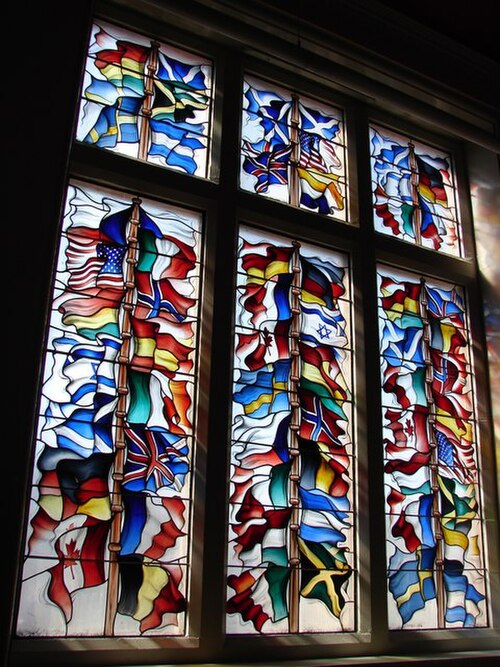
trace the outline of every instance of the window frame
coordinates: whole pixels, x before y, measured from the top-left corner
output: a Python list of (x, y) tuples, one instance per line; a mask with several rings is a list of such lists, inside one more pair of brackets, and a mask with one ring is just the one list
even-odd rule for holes
[[(473, 348), (480, 347), (485, 336), (479, 304), (481, 295), (473, 239), (471, 206), (467, 195), (466, 160), (459, 142), (452, 139), (439, 114), (427, 113), (421, 126), (397, 113), (395, 108), (386, 113), (368, 103), (364, 95), (346, 93), (341, 84), (326, 85), (324, 75), (310, 82), (305, 71), (297, 74), (296, 65), (280, 66), (261, 57), (249, 56), (223, 40), (206, 41), (183, 27), (182, 15), (169, 27), (159, 28), (154, 15), (146, 18), (116, 7), (106, 7), (105, 21), (121, 20), (132, 29), (137, 17), (144, 34), (171, 35), (182, 48), (202, 46), (214, 63), (214, 137), (209, 179), (191, 176), (134, 161), (125, 167), (123, 157), (72, 142), (66, 176), (109, 186), (203, 212), (206, 243), (202, 300), (199, 395), (207, 396), (206, 408), (197, 400), (198, 455), (200, 466), (195, 482), (202, 502), (196, 504), (193, 525), (205, 573), (214, 570), (225, 551), (225, 523), (218, 517), (221, 506), (226, 504), (223, 469), (228, 469), (228, 449), (217, 462), (210, 453), (228, 442), (229, 410), (216, 404), (230, 406), (233, 296), (227, 261), (228, 254), (232, 256), (239, 223), (291, 234), (349, 253), (353, 279), (356, 358), (355, 369), (356, 402), (366, 416), (356, 418), (359, 467), (370, 466), (368, 484), (357, 485), (358, 529), (374, 543), (383, 528), (383, 489), (376, 486), (382, 469), (381, 417), (379, 402), (368, 382), (378, 376), (378, 349), (374, 270), (377, 262), (404, 267), (409, 260), (416, 269), (443, 279), (451, 277), (466, 287)], [(379, 574), (385, 571), (385, 554), (374, 554), (357, 536), (360, 573), (357, 584), (360, 605), (359, 626), (357, 632), (300, 636), (223, 636), (223, 574), (189, 583), (195, 593), (193, 631), (187, 637), (137, 638), (13, 639), (16, 660), (34, 656), (64, 656), (65, 650), (74, 650), (81, 665), (113, 654), (113, 660), (138, 661), (138, 649), (147, 650), (147, 660), (163, 660), (167, 651), (171, 662), (214, 655), (238, 661), (248, 651), (257, 654), (265, 648), (270, 659), (280, 656), (285, 645), (291, 658), (364, 656), (364, 646), (374, 653), (387, 652), (389, 643), (398, 650), (419, 652), (422, 638), (433, 642), (436, 651), (474, 648), (478, 638), (494, 643), (500, 614), (492, 597), (498, 588), (498, 528), (494, 524), (488, 536), (492, 579), (490, 597), (492, 627), (462, 630), (460, 639), (453, 630), (388, 631), (380, 609), (385, 608), (385, 584)], [(259, 77), (284, 83), (290, 81), (307, 96), (323, 98), (344, 110), (348, 158), (349, 222), (344, 222), (261, 198), (238, 188), (240, 114), (234, 112), (235, 102), (241, 107), (241, 84), (248, 67)], [(436, 274), (434, 250), (410, 247), (402, 249), (398, 240), (383, 237), (373, 230), (367, 124), (372, 121), (401, 131), (410, 126), (419, 137), (432, 136), (439, 143), (449, 145), (453, 156), (466, 259), (444, 256)], [(493, 442), (490, 402), (486, 384), (477, 383), (478, 425), (484, 443)], [(484, 446), (483, 487), (494, 488), (495, 465), (493, 447)], [(486, 522), (496, 524), (496, 510), (494, 493), (483, 497)], [(476, 377), (486, 376), (487, 365), (484, 353), (475, 356)], [(216, 491), (203, 508), (208, 485), (205, 475)], [(208, 414), (219, 409), (218, 423), (210, 425)], [(373, 512), (360, 514), (372, 499)], [(222, 150), (229, 140), (232, 148)]]

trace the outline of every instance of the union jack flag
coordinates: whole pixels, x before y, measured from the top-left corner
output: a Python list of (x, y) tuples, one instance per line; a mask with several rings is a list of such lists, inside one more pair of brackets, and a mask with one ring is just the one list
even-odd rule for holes
[(457, 292), (456, 288), (446, 289), (425, 285), (425, 291), (430, 315), (442, 319), (449, 318), (455, 321), (458, 326), (465, 327), (464, 314), (464, 305), (463, 300)]
[(245, 158), (243, 166), (245, 170), (257, 178), (256, 192), (260, 193), (267, 192), (268, 187), (273, 184), (286, 185), (288, 182), (288, 167), (291, 151), (291, 145), (266, 141), (255, 144), (245, 141), (243, 145), (243, 151)]
[(173, 487), (177, 490), (181, 489), (187, 472), (189, 468), (187, 457), (188, 448), (179, 438), (165, 431), (155, 430), (139, 425), (128, 426), (125, 431), (127, 439), (127, 460), (125, 466), (123, 487), (131, 491), (151, 491), (156, 493), (161, 487)]

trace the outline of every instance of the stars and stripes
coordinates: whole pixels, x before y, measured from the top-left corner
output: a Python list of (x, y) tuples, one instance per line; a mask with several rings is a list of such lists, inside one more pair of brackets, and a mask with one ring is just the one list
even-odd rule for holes
[(322, 173), (327, 173), (341, 167), (341, 162), (336, 153), (334, 144), (318, 135), (303, 131), (299, 131), (300, 141), (299, 167), (312, 170), (316, 170)]

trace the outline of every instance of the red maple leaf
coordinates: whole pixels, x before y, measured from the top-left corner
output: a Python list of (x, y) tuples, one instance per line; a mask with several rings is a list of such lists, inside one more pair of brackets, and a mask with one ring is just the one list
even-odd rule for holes
[(263, 332), (264, 343), (265, 347), (269, 347), (272, 345), (273, 341), (273, 337), (271, 333), (269, 331), (267, 327), (264, 327)]
[(414, 431), (413, 427), (409, 418), (406, 421), (406, 426), (404, 430), (409, 436), (412, 436)]
[[(67, 568), (67, 567), (72, 568), (77, 565), (79, 559), (81, 554), (80, 550), (76, 546), (76, 540), (72, 539), (66, 543), (65, 548), (66, 553), (64, 555), (64, 567)], [(73, 569), (71, 569), (71, 573), (73, 580), (75, 577)]]

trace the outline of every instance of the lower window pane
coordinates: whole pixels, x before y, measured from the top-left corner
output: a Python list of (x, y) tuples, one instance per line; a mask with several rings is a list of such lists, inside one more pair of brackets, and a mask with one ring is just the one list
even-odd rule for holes
[(378, 272), (380, 342), (385, 461), (386, 521), (389, 611), (389, 623), (391, 629), (470, 627), (487, 625), (486, 599), (478, 459), (473, 390), (473, 378), (466, 309), (463, 288), (433, 279), (380, 266)]
[(197, 326), (201, 221), (198, 214), (75, 182), (69, 186), (58, 257), (40, 400), (17, 634), (51, 636), (176, 635), (185, 634), (190, 557), (191, 493), (196, 386)]
[(353, 490), (351, 330), (348, 263), (345, 255), (286, 238), (242, 228), (240, 234), (236, 312), (235, 350), (229, 514), (227, 632), (232, 633), (280, 633), (349, 631), (355, 629), (354, 519)]

